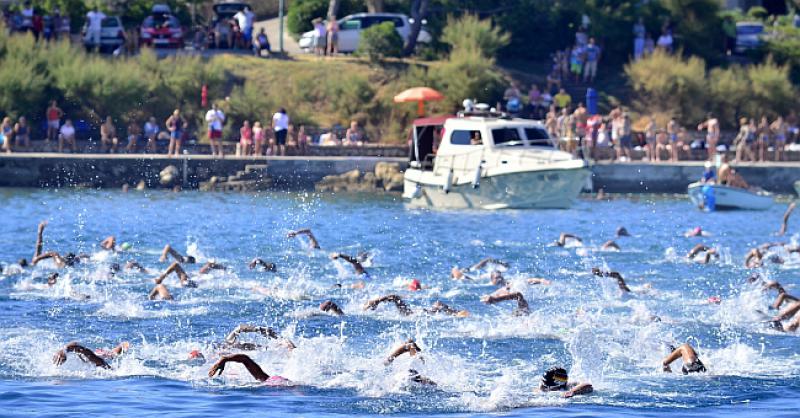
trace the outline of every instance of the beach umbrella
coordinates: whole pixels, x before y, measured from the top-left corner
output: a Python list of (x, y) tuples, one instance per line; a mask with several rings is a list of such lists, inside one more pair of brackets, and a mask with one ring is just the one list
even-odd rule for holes
[(429, 101), (439, 101), (444, 98), (443, 94), (431, 88), (425, 87), (416, 87), (405, 90), (394, 97), (394, 103), (413, 102), (417, 102), (418, 106), (418, 116), (422, 117), (425, 115), (424, 108), (424, 102)]

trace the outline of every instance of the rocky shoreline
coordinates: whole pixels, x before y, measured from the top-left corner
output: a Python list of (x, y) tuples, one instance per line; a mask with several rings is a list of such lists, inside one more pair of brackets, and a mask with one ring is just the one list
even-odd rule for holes
[(315, 184), (315, 190), (319, 192), (373, 192), (377, 191), (392, 192), (403, 192), (404, 176), (399, 163), (383, 162), (378, 162), (375, 166), (374, 170), (370, 172), (363, 172), (357, 169), (352, 170), (339, 175), (330, 175), (326, 176), (320, 181)]

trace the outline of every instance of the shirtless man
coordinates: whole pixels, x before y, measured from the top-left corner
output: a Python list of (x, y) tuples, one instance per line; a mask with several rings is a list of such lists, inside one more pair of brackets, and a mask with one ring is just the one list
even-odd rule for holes
[(178, 277), (182, 286), (187, 287), (196, 287), (196, 284), (192, 281), (190, 279), (188, 275), (178, 262), (173, 262), (164, 272), (155, 279), (155, 283), (158, 285), (162, 283), (171, 273), (175, 273)]
[(699, 373), (707, 371), (703, 363), (699, 359), (696, 352), (692, 346), (686, 343), (672, 350), (672, 351), (662, 362), (663, 371), (670, 373), (672, 372), (670, 365), (679, 358), (683, 360), (682, 373), (685, 375), (691, 373)]
[(306, 228), (307, 229), (302, 229), (295, 231), (291, 231), (287, 234), (287, 238), (293, 238), (299, 235), (304, 235), (308, 237), (309, 243), (309, 249), (319, 249), (321, 248), (317, 240), (310, 229)]
[(170, 246), (170, 244), (166, 244), (161, 255), (159, 259), (160, 262), (164, 262), (167, 261), (168, 255), (173, 257), (177, 262), (181, 263), (192, 264), (196, 263), (196, 259), (191, 256), (184, 256), (179, 253)]
[(346, 255), (339, 253), (333, 253), (330, 257), (332, 260), (341, 259), (351, 264), (353, 267), (357, 275), (361, 276), (366, 279), (370, 279), (370, 277), (362, 265), (356, 258)]
[(558, 240), (554, 243), (554, 245), (559, 247), (563, 247), (567, 244), (567, 240), (573, 240), (582, 243), (582, 239), (579, 237), (575, 235), (567, 233), (561, 233)]
[(569, 382), (569, 378), (565, 369), (561, 367), (552, 367), (545, 372), (541, 379), (539, 390), (543, 392), (563, 391), (563, 398), (570, 398), (577, 395), (587, 394), (593, 392), (593, 386), (589, 383)]
[(624, 292), (631, 292), (630, 288), (627, 285), (623, 277), (619, 272), (613, 271), (603, 271), (596, 267), (592, 269), (592, 274), (599, 277), (608, 277), (612, 278), (616, 280), (619, 288)]
[(687, 259), (692, 259), (699, 254), (703, 252), (706, 254), (703, 259), (698, 262), (701, 264), (708, 264), (712, 257), (718, 258), (719, 254), (714, 248), (709, 247), (702, 244), (697, 244), (686, 256)]
[(222, 357), (211, 367), (207, 375), (212, 378), (222, 374), (227, 363), (240, 363), (246, 368), (253, 378), (259, 381), (267, 383), (285, 384), (290, 382), (288, 380), (279, 376), (271, 376), (265, 373), (257, 363), (245, 354), (235, 354)]
[(620, 251), (620, 247), (615, 241), (611, 240), (610, 240), (606, 242), (601, 246), (601, 250), (613, 250)]
[(493, 304), (509, 300), (513, 300), (517, 301), (517, 307), (513, 312), (514, 315), (527, 315), (529, 312), (529, 306), (521, 292), (511, 292), (508, 287), (504, 287), (491, 294), (482, 296), (480, 297), (481, 302), (488, 304)]
[(272, 328), (260, 326), (256, 326), (247, 324), (240, 324), (227, 335), (223, 347), (227, 349), (237, 349), (241, 350), (252, 351), (263, 347), (262, 345), (238, 341), (239, 335), (242, 333), (257, 333), (269, 339), (273, 339), (279, 341), (289, 350), (295, 349), (296, 347), (290, 340), (280, 337)]
[(173, 300), (173, 298), (167, 287), (163, 284), (159, 283), (152, 289), (148, 296), (149, 300), (156, 300), (156, 298), (161, 299), (159, 300), (169, 301)]
[(112, 359), (122, 354), (128, 350), (129, 346), (129, 342), (123, 342), (116, 347), (110, 350), (105, 350), (99, 349), (95, 352), (83, 346), (76, 342), (72, 342), (56, 352), (52, 360), (57, 367), (65, 363), (67, 359), (67, 353), (76, 353), (82, 361), (94, 364), (96, 367), (100, 367), (110, 369), (110, 367), (104, 359)]
[[(381, 297), (375, 298), (367, 302), (364, 307), (364, 310), (374, 310), (382, 303), (389, 302), (393, 303), (401, 314), (405, 316), (412, 315), (414, 312), (399, 295), (394, 294), (390, 294)], [(468, 311), (464, 310), (458, 310), (454, 309), (440, 301), (435, 301), (429, 309), (423, 309), (424, 312), (430, 314), (443, 313), (454, 316), (461, 317), (465, 317), (469, 315)]]
[[(406, 353), (413, 357), (422, 351), (413, 338), (409, 338), (408, 340), (400, 345), (392, 351), (384, 362), (385, 367), (392, 364), (396, 358)], [(421, 375), (415, 369), (409, 369), (409, 376), (411, 381), (422, 384), (436, 386), (436, 383), (429, 379)]]
[(62, 257), (58, 252), (53, 251), (42, 253), (43, 243), (43, 232), (48, 222), (43, 221), (38, 226), (37, 237), (34, 255), (31, 261), (31, 265), (35, 265), (44, 260), (53, 258), (58, 268), (71, 267), (78, 263), (83, 259), (91, 258), (88, 255), (84, 254), (77, 255), (71, 252)]
[(319, 307), (321, 311), (330, 313), (334, 314), (338, 316), (343, 316), (344, 314), (343, 310), (334, 302), (330, 300), (328, 300), (321, 303)]
[(100, 245), (103, 249), (111, 251), (115, 251), (116, 241), (114, 236), (110, 236), (101, 241)]
[(712, 113), (708, 113), (705, 121), (701, 123), (697, 126), (697, 130), (700, 131), (706, 129), (707, 133), (706, 138), (706, 145), (708, 153), (708, 159), (711, 160), (716, 154), (716, 149), (720, 135), (720, 128), (718, 119), (714, 117)]

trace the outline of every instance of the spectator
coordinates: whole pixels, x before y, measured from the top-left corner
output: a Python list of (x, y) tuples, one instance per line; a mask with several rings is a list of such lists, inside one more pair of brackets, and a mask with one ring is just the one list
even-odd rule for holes
[(241, 27), (237, 19), (231, 19), (231, 31), (232, 45), (233, 45), (232, 49), (239, 49), (244, 46), (243, 35)]
[(180, 154), (180, 150), (182, 145), (184, 129), (185, 129), (185, 122), (180, 113), (180, 109), (175, 109), (171, 116), (167, 119), (165, 124), (170, 136), (167, 155), (168, 157), (172, 155), (176, 157)]
[(645, 38), (644, 49), (644, 56), (648, 56), (654, 52), (655, 48), (655, 42), (651, 35), (647, 34)]
[(770, 124), (770, 129), (773, 134), (774, 161), (781, 161), (783, 156), (783, 151), (785, 146), (788, 133), (788, 126), (785, 122), (782, 116), (778, 116), (778, 118)]
[(559, 91), (559, 93), (554, 96), (554, 101), (558, 109), (563, 109), (568, 108), (571, 104), (572, 99), (570, 95), (566, 91), (563, 87)]
[(363, 145), (364, 139), (364, 134), (357, 121), (352, 120), (349, 128), (346, 132), (345, 137), (343, 141), (343, 145), (350, 146)]
[(47, 128), (46, 142), (53, 140), (54, 142), (58, 136), (60, 124), (60, 120), (63, 115), (63, 111), (57, 106), (57, 102), (54, 100), (52, 100), (46, 112)]
[(99, 10), (98, 6), (95, 6), (95, 8), (87, 13), (87, 25), (86, 29), (87, 37), (91, 44), (96, 45), (98, 49), (100, 45), (101, 32), (102, 26), (102, 20), (107, 16)]
[(245, 45), (250, 45), (252, 41), (253, 23), (255, 14), (250, 10), (249, 6), (245, 6), (243, 10), (241, 10), (234, 15), (234, 18), (238, 24), (241, 31), (241, 39)]
[(705, 121), (698, 125), (697, 130), (699, 131), (705, 128), (707, 132), (706, 139), (706, 144), (708, 155), (708, 159), (711, 160), (716, 154), (718, 141), (720, 137), (720, 130), (719, 121), (712, 113), (708, 113)]
[(250, 126), (249, 121), (245, 120), (242, 125), (240, 129), (240, 155), (246, 156), (251, 155), (251, 153), (253, 142), (253, 132)]
[(601, 55), (601, 48), (595, 44), (595, 39), (590, 37), (588, 45), (585, 48), (585, 64), (583, 80), (585, 82), (594, 82), (597, 71), (597, 65)]
[(547, 79), (547, 83), (546, 92), (549, 93), (553, 92), (555, 87), (556, 91), (561, 88), (562, 81), (559, 69), (553, 69), (549, 75), (548, 73)]
[(529, 106), (529, 111), (532, 118), (537, 119), (541, 119), (542, 105), (542, 95), (537, 85), (536, 84), (532, 84), (528, 94)]
[(517, 114), (521, 109), (521, 93), (518, 87), (516, 82), (512, 82), (510, 86), (505, 90), (504, 95), (504, 99), (505, 103), (506, 111), (512, 114)]
[(215, 48), (219, 49), (223, 41), (228, 48), (233, 49), (232, 38), (232, 24), (230, 20), (221, 19), (216, 21), (213, 32)]
[(549, 136), (557, 141), (560, 139), (558, 133), (558, 116), (555, 105), (551, 105), (545, 119), (545, 128)]
[(597, 158), (596, 151), (601, 125), (602, 127), (602, 117), (599, 115), (592, 115), (587, 120), (587, 127), (586, 136), (584, 142), (584, 157), (594, 160)]
[(112, 153), (116, 152), (116, 149), (119, 141), (117, 136), (116, 129), (111, 116), (107, 116), (105, 123), (100, 126), (101, 150), (104, 154), (108, 150), (109, 145)]
[(678, 132), (677, 139), (670, 144), (670, 148), (672, 155), (672, 161), (679, 161), (681, 156), (680, 153), (682, 151), (688, 154), (690, 149), (689, 142), (690, 144), (690, 139), (688, 131), (685, 127), (679, 127)]
[(147, 139), (147, 148), (149, 152), (155, 153), (157, 150), (157, 140), (160, 129), (156, 121), (155, 117), (151, 116), (144, 126), (144, 134)]
[(7, 153), (11, 153), (11, 142), (14, 135), (14, 128), (10, 117), (4, 117), (2, 123), (0, 127), (0, 135), (2, 135), (3, 141), (3, 148)]
[(573, 131), (576, 142), (580, 149), (583, 157), (588, 154), (588, 147), (587, 149), (587, 153), (584, 153), (584, 149), (583, 147), (586, 136), (588, 113), (582, 102), (580, 102), (572, 114), (572, 119), (574, 127)]
[(335, 16), (331, 15), (328, 19), (327, 28), (327, 52), (331, 57), (338, 52), (338, 37), (339, 27), (338, 22)]
[(759, 161), (766, 161), (765, 155), (766, 153), (770, 135), (770, 126), (766, 116), (762, 116), (761, 120), (757, 126), (756, 132), (757, 138), (756, 144), (757, 152), (757, 156)]
[(298, 152), (299, 155), (305, 155), (307, 152), (308, 140), (308, 136), (305, 131), (305, 126), (301, 124), (298, 130), (296, 142), (297, 142)]
[(54, 14), (54, 18), (57, 22), (57, 27), (55, 35), (57, 40), (62, 36), (68, 39), (71, 31), (71, 22), (70, 18), (68, 14), (62, 15), (57, 7)]
[(639, 16), (637, 23), (633, 26), (634, 41), (634, 45), (633, 52), (634, 60), (638, 60), (642, 58), (644, 51), (646, 31), (643, 18)]
[[(286, 141), (290, 120), (284, 108), (280, 108), (273, 116), (272, 121), (272, 128), (274, 132), (276, 145), (281, 156), (286, 156)], [(272, 151), (274, 155), (278, 155), (273, 147)]]
[(265, 137), (265, 132), (260, 122), (254, 122), (252, 130), (253, 134), (254, 146), (255, 146), (254, 155), (261, 156), (263, 152)]
[(553, 103), (553, 96), (547, 91), (546, 91), (542, 94), (541, 99), (541, 112), (545, 114), (545, 110), (550, 109)]
[(38, 42), (44, 31), (44, 20), (41, 12), (34, 9), (34, 13), (32, 17), (32, 32), (35, 40)]
[(743, 157), (747, 156), (751, 161), (755, 160), (751, 145), (755, 137), (755, 132), (751, 132), (751, 126), (750, 122), (747, 118), (743, 117), (739, 119), (740, 129), (734, 140), (734, 146), (736, 151), (735, 158), (736, 162), (744, 161)]
[(561, 113), (556, 120), (556, 126), (557, 136), (556, 136), (559, 140), (559, 149), (566, 151), (570, 150), (569, 149), (570, 135), (570, 118), (569, 109), (565, 107), (561, 109)]
[(646, 155), (649, 161), (654, 161), (657, 154), (657, 143), (656, 132), (657, 128), (656, 125), (655, 117), (651, 115), (647, 119), (644, 133), (645, 135), (646, 150)]
[(129, 153), (134, 153), (136, 150), (138, 141), (142, 134), (142, 129), (140, 125), (132, 118), (127, 128), (127, 136), (128, 140), (127, 151)]
[(208, 125), (208, 136), (212, 155), (218, 155), (219, 157), (223, 157), (223, 148), (221, 142), (223, 126), (224, 126), (225, 116), (223, 112), (219, 109), (217, 104), (213, 103), (211, 109), (206, 113), (205, 118)]
[(570, 71), (574, 77), (575, 83), (579, 82), (583, 70), (583, 66), (585, 58), (585, 48), (577, 44), (573, 48), (570, 54)]
[(321, 18), (315, 18), (312, 22), (314, 26), (314, 46), (317, 56), (324, 56), (326, 49), (327, 33), (326, 28)]
[(578, 46), (583, 47), (587, 45), (588, 36), (587, 34), (587, 30), (585, 26), (581, 25), (576, 32), (575, 37), (575, 44)]
[(674, 162), (679, 161), (679, 150), (683, 147), (683, 142), (679, 140), (680, 127), (674, 117), (672, 117), (667, 124), (666, 130), (670, 146), (671, 157), (670, 160)]
[(259, 57), (262, 55), (262, 51), (266, 51), (271, 55), (271, 47), (267, 36), (264, 28), (261, 28), (259, 33), (253, 40), (252, 46), (254, 55)]
[(658, 39), (656, 45), (661, 49), (662, 49), (668, 53), (671, 53), (673, 49), (673, 38), (671, 32), (667, 29), (663, 30), (661, 35)]
[(76, 140), (76, 132), (74, 127), (70, 119), (66, 119), (64, 125), (60, 127), (58, 138), (58, 153), (63, 152), (64, 144), (68, 145), (73, 153), (77, 151)]
[(658, 130), (656, 134), (655, 141), (655, 148), (654, 146), (655, 154), (654, 161), (661, 161), (662, 151), (669, 153), (671, 152), (670, 147), (668, 136), (664, 130)]
[(30, 128), (25, 117), (21, 116), (18, 121), (15, 125), (14, 130), (14, 146), (17, 148), (21, 147), (27, 150), (30, 148)]
[(34, 8), (29, 0), (24, 2), (23, 7), (20, 14), (21, 19), (20, 23), (17, 28), (21, 32), (33, 31), (33, 26)]

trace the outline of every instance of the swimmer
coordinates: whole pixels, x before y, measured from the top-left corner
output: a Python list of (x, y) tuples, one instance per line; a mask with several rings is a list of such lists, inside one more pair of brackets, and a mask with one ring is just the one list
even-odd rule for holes
[(264, 347), (253, 343), (239, 342), (238, 338), (241, 333), (258, 333), (266, 338), (281, 341), (288, 350), (292, 350), (297, 347), (288, 339), (280, 337), (272, 328), (260, 326), (256, 326), (247, 324), (240, 324), (235, 328), (226, 336), (224, 346), (226, 348), (230, 348), (251, 351)]
[(631, 292), (630, 288), (627, 285), (623, 277), (619, 272), (613, 271), (603, 271), (598, 268), (594, 267), (591, 271), (595, 276), (604, 277), (609, 277), (615, 279), (617, 282), (619, 289), (625, 292)]
[(551, 280), (546, 279), (542, 278), (529, 278), (526, 280), (528, 284), (537, 285), (542, 285), (546, 286), (551, 285)]
[(670, 373), (672, 372), (670, 365), (679, 358), (683, 360), (682, 373), (685, 375), (691, 373), (699, 373), (708, 371), (698, 357), (696, 352), (692, 346), (686, 343), (676, 348), (671, 347), (672, 351), (662, 362), (663, 371)]
[[(776, 315), (771, 321), (771, 325), (775, 328), (782, 331), (791, 332), (797, 330), (800, 325), (800, 315), (796, 315), (800, 310), (800, 301), (797, 301), (790, 304)], [(791, 320), (787, 326), (783, 326), (780, 322), (792, 318), (793, 316), (797, 316)]]
[(178, 262), (173, 262), (160, 276), (155, 279), (155, 284), (161, 284), (170, 274), (174, 272), (178, 277), (182, 286), (187, 287), (196, 287), (196, 284), (192, 281), (190, 279), (188, 275)]
[[(745, 267), (750, 268), (757, 268), (763, 266), (764, 258), (764, 251), (758, 248), (754, 248), (746, 255), (745, 262)], [(776, 255), (772, 255), (767, 259), (775, 264), (783, 264), (784, 260), (780, 256)], [(769, 247), (765, 247), (768, 249)]]
[(606, 242), (601, 246), (601, 250), (614, 250), (619, 251), (620, 249), (619, 245), (614, 241), (610, 240)]
[(561, 233), (558, 240), (554, 243), (554, 245), (559, 247), (563, 247), (567, 244), (568, 240), (573, 240), (579, 242), (577, 243), (582, 243), (582, 239), (579, 237), (575, 235), (567, 233)]
[(345, 284), (337, 283), (333, 285), (333, 288), (341, 289), (342, 288), (356, 289), (357, 290), (364, 289), (366, 285), (364, 281), (360, 280), (359, 280), (354, 283), (350, 284)]
[(363, 276), (365, 279), (369, 279), (370, 277), (360, 262), (356, 259), (352, 257), (339, 253), (334, 253), (330, 255), (331, 260), (341, 259), (351, 264), (353, 267), (357, 275)]
[(91, 257), (86, 254), (77, 255), (71, 252), (62, 257), (59, 253), (54, 251), (52, 252), (47, 252), (39, 255), (32, 260), (31, 264), (35, 266), (40, 262), (44, 260), (52, 258), (58, 268), (72, 267), (81, 262), (81, 260), (88, 259)]
[(304, 235), (308, 237), (309, 243), (309, 249), (319, 249), (321, 248), (317, 240), (310, 229), (306, 228), (307, 229), (302, 229), (294, 231), (290, 231), (287, 235), (287, 238), (293, 238), (299, 235)]
[(251, 271), (257, 267), (261, 267), (264, 271), (273, 272), (277, 272), (275, 263), (268, 263), (259, 258), (255, 258), (247, 265)]
[(343, 310), (334, 302), (330, 300), (328, 300), (321, 303), (319, 307), (321, 311), (326, 312), (332, 313), (338, 316), (343, 316), (344, 314)]
[(616, 237), (629, 237), (631, 236), (625, 227), (619, 227), (616, 231)]
[(109, 350), (104, 349), (100, 348), (95, 350), (95, 354), (96, 354), (102, 358), (107, 359), (113, 359), (127, 352), (130, 347), (130, 342), (124, 341), (117, 346)]
[(699, 226), (693, 229), (689, 230), (684, 233), (684, 237), (688, 238), (693, 237), (697, 237), (708, 236), (708, 234)]
[[(451, 278), (458, 280), (473, 280), (475, 279), (465, 274), (469, 272), (474, 272), (480, 270), (489, 264), (494, 264), (503, 267), (507, 269), (510, 265), (508, 263), (498, 259), (488, 257), (481, 260), (477, 263), (471, 266), (466, 268), (462, 268), (454, 267), (451, 270)], [(494, 272), (498, 270), (494, 269), (491, 271)]]
[(1, 273), (7, 275), (11, 275), (22, 274), (29, 265), (27, 259), (22, 258), (16, 262), (18, 263), (14, 263), (4, 266), (0, 267)]
[(101, 241), (100, 246), (103, 249), (111, 251), (116, 251), (116, 241), (114, 236), (110, 236)]
[(59, 273), (55, 272), (51, 274), (48, 277), (47, 281), (48, 287), (51, 287), (57, 284), (57, 280), (59, 276)]
[(516, 300), (518, 305), (512, 314), (517, 315), (527, 315), (529, 312), (529, 306), (521, 292), (511, 292), (507, 286), (493, 293), (488, 295), (481, 296), (480, 301), (487, 304), (493, 304), (509, 300)]
[(174, 300), (172, 296), (167, 287), (163, 284), (159, 283), (153, 288), (149, 294), (148, 298), (151, 300), (156, 300), (156, 298), (165, 301), (169, 301)]
[(208, 273), (212, 270), (225, 270), (226, 268), (224, 265), (214, 262), (209, 261), (204, 264), (199, 270), (199, 274), (204, 274)]
[(703, 259), (698, 262), (701, 264), (708, 264), (712, 257), (717, 258), (719, 257), (717, 251), (713, 248), (706, 246), (702, 244), (698, 244), (687, 254), (686, 258), (691, 259), (704, 251), (705, 255)]
[(79, 358), (83, 361), (94, 364), (97, 367), (101, 367), (106, 369), (110, 369), (110, 367), (104, 359), (91, 350), (83, 346), (76, 342), (71, 342), (62, 349), (56, 352), (53, 358), (53, 361), (56, 366), (60, 366), (66, 362), (67, 358), (67, 353), (77, 353)]
[(490, 275), (490, 283), (495, 286), (507, 286), (507, 283), (502, 274), (500, 271), (492, 271)]
[[(414, 312), (400, 296), (395, 294), (391, 294), (373, 299), (367, 302), (364, 307), (364, 310), (375, 310), (381, 303), (388, 302), (394, 303), (399, 312), (403, 315), (406, 316), (412, 315)], [(423, 312), (430, 314), (443, 313), (458, 317), (465, 317), (469, 315), (469, 312), (465, 310), (458, 310), (454, 309), (440, 301), (437, 301), (432, 304), (431, 308), (423, 309)]]
[(148, 273), (148, 270), (139, 263), (133, 260), (129, 260), (126, 264), (125, 266), (125, 270), (133, 270), (135, 269), (143, 273)]
[[(384, 366), (388, 366), (394, 362), (394, 360), (403, 354), (408, 353), (412, 358), (422, 351), (412, 337), (392, 351), (384, 362)], [(421, 375), (415, 369), (409, 369), (409, 376), (411, 381), (422, 384), (436, 386), (435, 382)]]
[(420, 281), (417, 279), (412, 279), (407, 288), (411, 291), (419, 291), (423, 289), (424, 288)]
[(589, 383), (569, 382), (569, 378), (565, 369), (561, 367), (552, 367), (545, 372), (542, 377), (540, 382), (539, 389), (542, 392), (564, 391), (563, 398), (570, 398), (576, 395), (581, 395), (593, 392), (593, 386)]
[(790, 216), (795, 208), (796, 204), (795, 202), (792, 202), (788, 207), (785, 213), (784, 214), (780, 230), (779, 229), (778, 235), (781, 236), (785, 234), (787, 232), (788, 228), (788, 221)]
[(170, 244), (166, 244), (161, 255), (159, 259), (160, 262), (164, 262), (167, 261), (167, 256), (169, 255), (173, 257), (176, 261), (181, 263), (192, 264), (196, 263), (196, 259), (191, 256), (184, 256), (182, 255), (172, 248)]
[(247, 355), (243, 354), (234, 354), (221, 357), (210, 369), (208, 375), (211, 379), (217, 375), (221, 376), (227, 363), (232, 362), (241, 364), (246, 368), (253, 378), (259, 381), (267, 383), (274, 383), (285, 384), (289, 382), (288, 380), (279, 376), (271, 376), (265, 373), (259, 365)]

